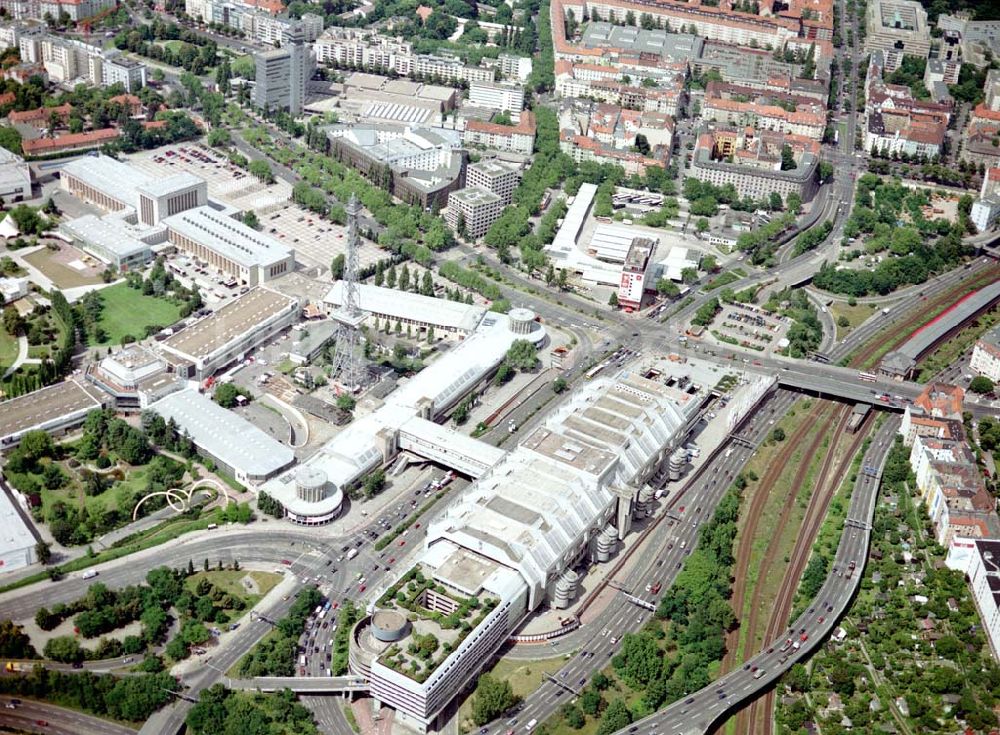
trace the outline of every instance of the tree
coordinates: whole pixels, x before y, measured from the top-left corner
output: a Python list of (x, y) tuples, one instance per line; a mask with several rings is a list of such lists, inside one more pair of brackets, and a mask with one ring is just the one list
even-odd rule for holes
[(797, 164), (795, 160), (793, 151), (790, 145), (786, 143), (782, 146), (781, 153), (781, 165), (780, 167), (782, 171), (791, 170), (797, 168)]
[(557, 377), (552, 383), (552, 389), (554, 393), (559, 394), (565, 391), (567, 387), (567, 383), (565, 379), (561, 377)]
[(608, 303), (610, 307), (617, 308), (619, 305), (619, 301), (618, 297), (617, 292), (613, 291), (610, 295)]
[(213, 398), (216, 403), (224, 408), (233, 408), (237, 403), (238, 396), (242, 396), (247, 399), (251, 398), (247, 390), (239, 387), (232, 383), (219, 383), (214, 391)]
[(568, 725), (574, 729), (579, 729), (583, 727), (585, 723), (585, 716), (582, 710), (577, 705), (569, 704), (564, 706), (562, 713), (564, 719)]
[(242, 219), (244, 224), (252, 229), (256, 230), (260, 230), (260, 224), (256, 213), (252, 210), (247, 210), (243, 215)]
[(822, 183), (828, 181), (834, 175), (834, 168), (832, 164), (826, 161), (820, 161), (820, 162), (817, 168), (817, 174), (818, 180)]
[(43, 652), (45, 658), (64, 663), (72, 663), (81, 662), (84, 658), (84, 652), (77, 640), (71, 636), (58, 636), (49, 639), (45, 645)]
[(343, 411), (353, 411), (356, 405), (356, 401), (350, 394), (344, 393), (337, 397), (336, 406)]
[(363, 482), (363, 487), (365, 496), (370, 498), (381, 492), (385, 485), (385, 472), (380, 468), (367, 475)]
[(505, 357), (505, 361), (510, 367), (523, 372), (535, 369), (538, 364), (537, 349), (535, 345), (527, 340), (519, 339), (513, 342), (507, 352)]
[(993, 391), (995, 386), (993, 381), (985, 375), (979, 375), (972, 379), (969, 385), (969, 390), (974, 393), (983, 394), (989, 393)]
[(520, 698), (515, 695), (509, 682), (505, 680), (500, 680), (488, 674), (484, 674), (479, 679), (472, 702), (473, 718), (476, 725), (481, 726), (499, 717), (519, 702)]
[(331, 263), (331, 276), (334, 281), (343, 279), (345, 268), (345, 254), (339, 254), (334, 257)]
[(609, 704), (602, 717), (601, 722), (597, 731), (598, 735), (610, 735), (615, 732), (627, 728), (632, 721), (632, 714), (623, 700), (616, 699)]
[(700, 234), (707, 232), (710, 228), (710, 224), (708, 220), (704, 218), (699, 218), (696, 222), (696, 231)]
[(249, 173), (257, 178), (265, 184), (271, 184), (275, 183), (275, 177), (268, 162), (264, 160), (254, 160), (249, 164), (248, 169)]
[(10, 620), (2, 620), (0, 624), (0, 656), (7, 658), (37, 658), (37, 654), (30, 642), (30, 638), (22, 631), (21, 627)]
[(3, 320), (4, 328), (10, 336), (17, 336), (23, 331), (25, 322), (15, 307), (11, 306), (6, 306), (3, 311)]
[(637, 151), (644, 156), (649, 155), (651, 148), (647, 138), (644, 134), (640, 133), (636, 135), (635, 144), (634, 144)]
[(661, 278), (656, 281), (655, 286), (658, 293), (663, 296), (670, 298), (674, 298), (678, 296), (680, 292), (679, 287), (670, 280), (666, 278)]
[(38, 541), (35, 546), (36, 553), (39, 563), (48, 564), (52, 557), (51, 544), (44, 541)]

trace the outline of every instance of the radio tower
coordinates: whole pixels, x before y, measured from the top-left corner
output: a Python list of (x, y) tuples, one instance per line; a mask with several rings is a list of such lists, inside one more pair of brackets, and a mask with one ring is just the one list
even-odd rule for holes
[(356, 195), (352, 195), (346, 207), (348, 229), (344, 271), (342, 281), (342, 304), (331, 316), (338, 324), (333, 362), (333, 376), (343, 387), (350, 391), (357, 389), (364, 381), (365, 369), (359, 352), (361, 339), (360, 326), (365, 317), (358, 305), (357, 262), (358, 238), (358, 217), (361, 208)]

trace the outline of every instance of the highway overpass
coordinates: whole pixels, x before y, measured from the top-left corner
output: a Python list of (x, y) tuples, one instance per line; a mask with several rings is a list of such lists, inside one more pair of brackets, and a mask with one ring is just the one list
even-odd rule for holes
[(363, 678), (352, 676), (342, 676), (338, 677), (256, 677), (246, 680), (230, 680), (229, 685), (231, 689), (252, 690), (258, 690), (264, 692), (270, 692), (279, 691), (287, 688), (296, 693), (315, 694), (330, 694), (364, 692), (368, 690), (368, 685)]

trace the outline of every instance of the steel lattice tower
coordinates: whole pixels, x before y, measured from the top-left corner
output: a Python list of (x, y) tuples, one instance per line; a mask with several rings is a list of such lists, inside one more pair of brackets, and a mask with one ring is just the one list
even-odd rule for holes
[(332, 367), (333, 377), (344, 387), (352, 391), (363, 384), (366, 372), (361, 351), (361, 339), (360, 326), (365, 317), (358, 305), (357, 263), (358, 255), (358, 216), (362, 207), (353, 193), (346, 207), (348, 231), (347, 236), (344, 272), (342, 279), (342, 304), (331, 316), (339, 324), (335, 339), (335, 349)]

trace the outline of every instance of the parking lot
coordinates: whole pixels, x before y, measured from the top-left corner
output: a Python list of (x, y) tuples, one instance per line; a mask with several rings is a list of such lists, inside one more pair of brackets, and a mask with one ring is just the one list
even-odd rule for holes
[(786, 335), (791, 322), (787, 317), (769, 312), (751, 305), (737, 304), (726, 304), (712, 325), (713, 335), (717, 341), (731, 344), (736, 343), (741, 346), (765, 352), (771, 352), (783, 346), (782, 340)]
[[(209, 197), (245, 211), (252, 210), (257, 214), (261, 230), (296, 250), (296, 262), (307, 268), (322, 267), (328, 269), (333, 257), (344, 253), (346, 231), (344, 227), (325, 220), (291, 202), (292, 185), (280, 179), (268, 186), (230, 162), (220, 153), (200, 144), (179, 144), (129, 156), (129, 163), (141, 170), (160, 177), (187, 171), (207, 180)], [(358, 264), (362, 268), (385, 256), (374, 243), (362, 239)]]

